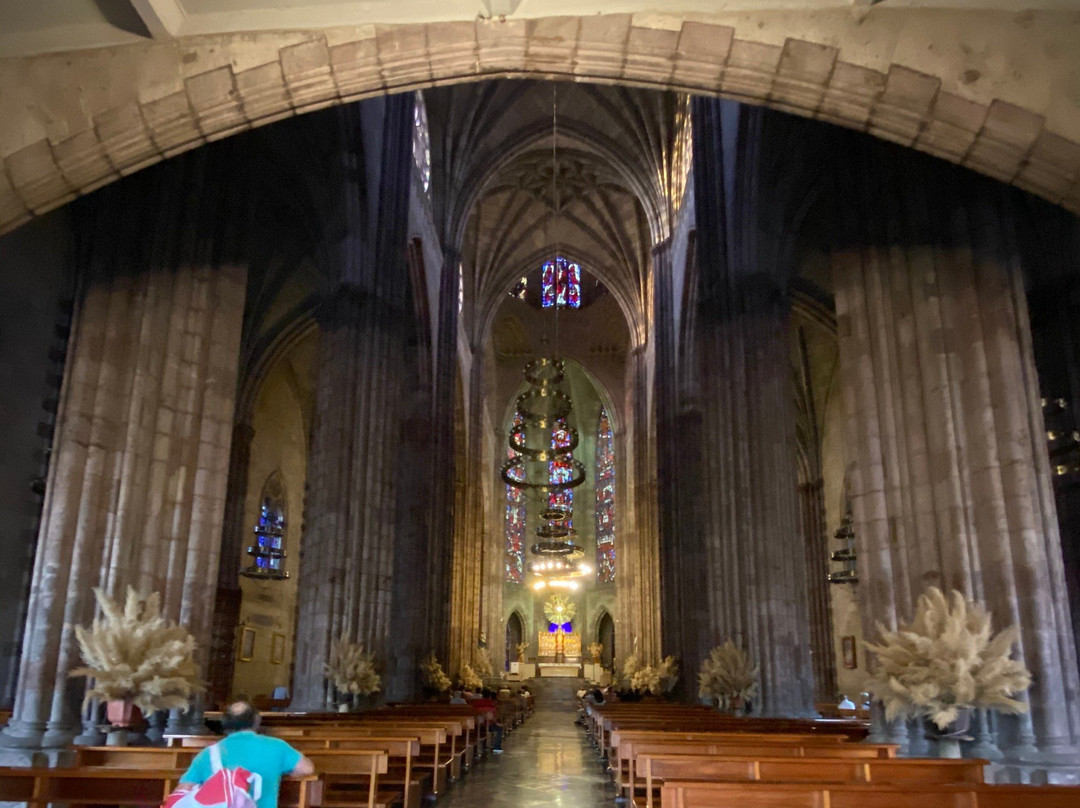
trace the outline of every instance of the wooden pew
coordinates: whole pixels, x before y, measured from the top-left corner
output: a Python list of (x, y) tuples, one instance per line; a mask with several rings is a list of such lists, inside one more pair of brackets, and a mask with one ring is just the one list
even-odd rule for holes
[(756, 808), (1075, 808), (1080, 802), (1080, 788), (1065, 786), (1002, 786), (969, 784), (924, 786), (920, 785), (781, 783), (752, 782), (748, 783), (709, 783), (694, 781), (666, 781), (661, 789), (661, 808), (727, 808), (731, 806), (750, 806)]
[(310, 751), (306, 753), (324, 783), (323, 808), (358, 808), (365, 805), (369, 808), (386, 808), (404, 797), (404, 791), (380, 791), (379, 777), (388, 772), (388, 754), (381, 750), (355, 750), (328, 749)]
[(102, 767), (159, 770), (177, 769), (183, 773), (200, 750), (191, 748), (175, 747), (88, 747), (78, 746), (73, 748), (76, 767)]
[(695, 754), (728, 757), (801, 757), (863, 759), (869, 758), (884, 759), (895, 758), (897, 748), (896, 744), (875, 744), (851, 743), (835, 737), (738, 733), (679, 733), (660, 731), (620, 731), (613, 734), (616, 742), (613, 771), (618, 789), (633, 798), (636, 785), (636, 756), (643, 754)]
[[(321, 748), (304, 752), (316, 766), (316, 771), (324, 780), (323, 800), (326, 805), (384, 806), (400, 800), (407, 805), (408, 793), (404, 784), (397, 790), (379, 789), (379, 776), (387, 774), (389, 757), (388, 749), (389, 741), (373, 744), (360, 744), (366, 748), (332, 749)], [(191, 747), (75, 747), (76, 765), (81, 769), (96, 768), (154, 770), (161, 771), (174, 770), (178, 779), (201, 750)], [(363, 800), (354, 795), (341, 796), (342, 792), (353, 790), (349, 787), (361, 783), (368, 787), (368, 794)], [(404, 739), (404, 748), (408, 750), (411, 739)]]
[(937, 784), (983, 784), (984, 760), (949, 760), (910, 758), (874, 759), (725, 757), (701, 755), (639, 754), (636, 761), (636, 771), (644, 783), (647, 808), (653, 808), (658, 801), (661, 782), (674, 781), (734, 782), (745, 781), (828, 783), (867, 783), (897, 785), (906, 784), (924, 785)]
[(421, 751), (412, 766), (421, 772), (431, 772), (431, 791), (424, 796), (437, 796), (444, 791), (448, 781), (452, 758), (448, 748), (448, 733), (444, 725), (404, 723), (396, 725), (356, 725), (349, 729), (295, 728), (278, 736), (292, 743), (298, 743), (305, 739), (334, 742), (347, 741), (370, 736), (380, 737), (391, 731), (398, 735), (418, 738)]
[(842, 721), (811, 721), (799, 719), (748, 719), (723, 716), (707, 709), (695, 708), (678, 709), (678, 705), (652, 705), (647, 709), (619, 710), (617, 704), (610, 707), (591, 705), (590, 731), (603, 756), (607, 758), (611, 752), (611, 733), (620, 729), (670, 730), (812, 735), (824, 737), (838, 737), (849, 740), (863, 740), (868, 732), (862, 723)]
[(325, 719), (309, 720), (305, 716), (289, 722), (268, 722), (263, 729), (267, 734), (285, 738), (317, 735), (333, 732), (344, 733), (363, 730), (384, 721), (388, 729), (400, 727), (407, 728), (442, 727), (445, 731), (450, 745), (449, 757), (456, 763), (449, 771), (450, 778), (459, 777), (467, 728), (476, 727), (476, 713), (464, 714), (458, 717), (449, 717), (433, 714), (419, 716), (387, 710), (356, 714), (343, 719)]
[(418, 737), (361, 737), (349, 739), (304, 738), (295, 740), (293, 744), (297, 749), (309, 755), (320, 750), (375, 750), (387, 752), (388, 766), (386, 775), (382, 781), (387, 790), (401, 789), (403, 796), (404, 808), (419, 808), (423, 796), (430, 792), (432, 774), (414, 772), (414, 764), (419, 759), (421, 745)]
[[(46, 806), (52, 803), (61, 803), (67, 808), (144, 808), (158, 808), (167, 796), (174, 790), (183, 771), (174, 769), (162, 770), (139, 770), (119, 767), (19, 768), (0, 768), (0, 801), (22, 802), (30, 806)], [(279, 801), (280, 808), (317, 808), (322, 805), (323, 785), (318, 775), (299, 778), (282, 779)]]

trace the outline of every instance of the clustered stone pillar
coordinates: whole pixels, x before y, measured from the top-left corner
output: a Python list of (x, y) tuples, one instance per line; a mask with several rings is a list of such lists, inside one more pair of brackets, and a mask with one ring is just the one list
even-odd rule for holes
[(0, 740), (5, 747), (65, 746), (76, 733), (85, 681), (66, 675), (80, 663), (74, 627), (89, 624), (95, 614), (94, 586), (122, 599), (128, 585), (143, 593), (161, 592), (164, 614), (189, 629), (199, 645), (203, 674), (210, 640), (247, 271), (236, 254), (246, 216), (219, 150), (201, 150), (113, 186), (80, 204), (86, 230), (80, 265), (83, 281), (68, 357), (35, 562), (14, 715)]
[(1016, 652), (1033, 673), (1028, 715), (1001, 719), (1001, 744), (1009, 758), (1041, 762), (1072, 751), (1080, 733), (1077, 672), (1041, 408), (1014, 224), (1020, 214), (1012, 191), (948, 166), (871, 143), (846, 151), (853, 159), (837, 175), (837, 215), (841, 226), (831, 258), (836, 301), (850, 488), (858, 550), (860, 603), (870, 638), (877, 621), (891, 627), (911, 617), (917, 596), (929, 585), (958, 590), (989, 607), (997, 628), (1018, 624), (1021, 634)]
[(811, 648), (814, 677), (814, 697), (816, 703), (834, 703), (838, 694), (836, 663), (833, 647), (833, 626), (828, 577), (829, 569), (829, 554), (822, 479), (818, 477), (813, 480), (799, 484), (800, 518), (806, 561)]
[(630, 455), (618, 471), (626, 472), (617, 488), (625, 492), (621, 501), (630, 505), (622, 513), (628, 516), (618, 534), (617, 565), (617, 598), (620, 620), (616, 627), (616, 644), (621, 662), (630, 654), (636, 654), (641, 664), (657, 663), (661, 651), (659, 530), (657, 508), (658, 482), (654, 473), (656, 456), (655, 419), (649, 387), (651, 358), (647, 345), (633, 347), (629, 355), (627, 371), (628, 409), (625, 445), (631, 447)]
[(316, 385), (316, 404), (309, 461), (307, 512), (298, 587), (300, 593), (293, 705), (299, 709), (323, 709), (334, 697), (324, 671), (332, 643), (344, 637), (385, 658), (390, 624), (396, 512), (394, 492), (394, 458), (399, 436), (399, 374), (403, 358), (402, 312), (358, 289), (341, 288), (321, 320), (321, 353)]
[(220, 558), (213, 620), (212, 641), (209, 660), (208, 699), (211, 704), (221, 704), (231, 695), (236, 656), (236, 631), (240, 616), (242, 595), (239, 572), (243, 564), (244, 540), (249, 534), (244, 521), (244, 508), (252, 444), (255, 432), (249, 420), (240, 420), (234, 425), (226, 493)]
[[(333, 641), (344, 639), (362, 644), (380, 666), (395, 665), (389, 645), (394, 588), (395, 563), (398, 528), (397, 468), (401, 423), (411, 409), (401, 405), (411, 310), (407, 305), (408, 273), (405, 261), (411, 172), (412, 94), (370, 100), (339, 110), (343, 147), (331, 224), (326, 232), (337, 239), (329, 246), (342, 282), (326, 301), (319, 316), (321, 335), (315, 409), (309, 455), (306, 512), (298, 585), (298, 612), (292, 705), (298, 709), (324, 709), (333, 697), (333, 686), (324, 673)], [(367, 186), (362, 166), (373, 157), (382, 167), (376, 182)]]
[(784, 254), (772, 233), (765, 232), (766, 206), (783, 206), (783, 199), (762, 199), (759, 192), (762, 159), (756, 150), (763, 122), (763, 111), (744, 109), (729, 120), (718, 100), (694, 99), (695, 172), (699, 271), (695, 316), (695, 354), (700, 369), (701, 447), (698, 467), (700, 499), (696, 509), (699, 535), (685, 538), (703, 546), (705, 588), (684, 643), (696, 643), (699, 656), (728, 638), (748, 650), (759, 671), (760, 695), (753, 709), (761, 715), (807, 715), (814, 706), (804, 549), (799, 523), (791, 362)]
[(485, 540), (492, 538), (486, 529), (485, 488), (491, 489), (491, 472), (496, 466), (496, 454), (492, 450), (492, 441), (484, 438), (493, 431), (485, 428), (481, 403), (484, 386), (482, 364), (478, 362), (472, 366), (469, 381), (468, 399), (472, 405), (463, 414), (466, 422), (458, 432), (456, 460), (461, 474), (455, 505), (454, 544), (452, 565), (451, 608), (448, 673), (455, 676), (464, 664), (474, 665), (481, 634), (487, 632), (485, 606), (489, 611), (493, 604), (485, 602), (487, 577), (485, 568), (490, 561), (489, 552), (498, 553), (501, 560), (501, 544), (493, 542), (490, 551), (486, 551)]

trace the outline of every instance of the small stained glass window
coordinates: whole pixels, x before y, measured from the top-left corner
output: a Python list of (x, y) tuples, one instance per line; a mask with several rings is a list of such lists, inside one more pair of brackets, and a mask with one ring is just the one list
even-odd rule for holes
[(252, 559), (251, 565), (241, 571), (245, 576), (274, 579), (284, 579), (290, 577), (284, 567), (287, 554), (285, 548), (286, 512), (284, 483), (279, 472), (275, 471), (266, 481), (261, 492), (259, 511), (254, 529), (254, 544), (247, 548), (247, 553)]
[[(504, 561), (505, 571), (504, 580), (509, 583), (523, 584), (525, 580), (525, 549), (527, 508), (524, 490), (506, 484), (505, 533), (505, 544)], [(516, 427), (524, 423), (520, 412), (516, 414), (512, 426)], [(516, 453), (508, 447), (507, 454), (508, 459), (515, 457)]]
[(541, 279), (542, 285), (541, 303), (544, 308), (556, 307), (573, 308), (581, 308), (581, 270), (578, 264), (560, 256), (555, 259), (547, 261), (543, 266)]
[(413, 154), (414, 161), (425, 193), (429, 193), (431, 177), (431, 163), (429, 129), (425, 103), (421, 92), (417, 90), (415, 94), (414, 107)]
[(609, 583), (615, 581), (615, 461), (613, 436), (609, 417), (605, 409), (601, 408), (597, 435), (595, 461), (596, 477), (596, 539), (597, 543), (596, 566), (597, 583)]

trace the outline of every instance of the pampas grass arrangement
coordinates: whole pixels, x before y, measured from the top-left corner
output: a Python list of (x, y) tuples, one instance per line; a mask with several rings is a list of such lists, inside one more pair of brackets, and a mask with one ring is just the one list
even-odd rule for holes
[(758, 669), (752, 665), (748, 654), (728, 639), (722, 646), (714, 647), (702, 664), (698, 674), (699, 696), (717, 701), (722, 710), (734, 710), (741, 709), (756, 696), (758, 689), (757, 679)]
[(890, 633), (879, 623), (880, 641), (865, 646), (877, 656), (877, 668), (867, 681), (867, 688), (884, 703), (887, 720), (901, 715), (927, 718), (941, 730), (956, 722), (960, 709), (971, 708), (995, 709), (1009, 714), (1027, 711), (1026, 703), (1011, 697), (1026, 690), (1031, 683), (1031, 675), (1022, 662), (1010, 658), (1011, 650), (1018, 636), (1017, 628), (1011, 627), (994, 635), (989, 614), (954, 589), (948, 598), (939, 589), (931, 587), (918, 600), (915, 618), (910, 624)]
[(375, 670), (373, 654), (366, 653), (361, 645), (343, 638), (332, 645), (330, 657), (325, 669), (326, 673), (340, 693), (366, 696), (379, 691), (381, 684), (381, 678)]
[(76, 627), (76, 635), (85, 667), (72, 670), (68, 676), (93, 678), (93, 686), (86, 694), (86, 700), (95, 698), (107, 701), (131, 701), (146, 715), (158, 710), (169, 709), (187, 710), (193, 695), (205, 689), (199, 680), (194, 660), (195, 640), (187, 630), (163, 618), (160, 612), (160, 596), (157, 592), (144, 597), (128, 586), (123, 608), (97, 587), (93, 590), (102, 615), (94, 620), (90, 628)]
[(483, 689), (483, 681), (477, 674), (469, 663), (464, 663), (459, 672), (459, 678), (463, 686), (468, 689), (474, 691)]
[(661, 695), (671, 690), (678, 681), (679, 667), (674, 657), (669, 655), (662, 660), (657, 666), (646, 666), (638, 668), (630, 678), (630, 685), (633, 690), (654, 695)]
[(478, 649), (474, 657), (474, 663), (473, 668), (476, 674), (481, 680), (491, 678), (495, 676), (494, 668), (491, 661), (488, 651), (485, 649)]
[(451, 685), (451, 681), (445, 673), (434, 652), (432, 652), (420, 663), (420, 669), (423, 680), (424, 686), (440, 693), (444, 692), (450, 689)]
[(632, 682), (634, 677), (642, 667), (640, 660), (636, 653), (631, 653), (625, 657), (622, 669), (622, 678), (628, 686), (632, 688)]

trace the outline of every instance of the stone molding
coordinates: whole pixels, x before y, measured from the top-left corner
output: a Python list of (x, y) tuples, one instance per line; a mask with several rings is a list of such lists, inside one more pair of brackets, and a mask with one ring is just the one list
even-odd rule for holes
[[(877, 31), (887, 58), (855, 39), (860, 25), (853, 17), (815, 17), (779, 16), (756, 26), (765, 42), (737, 36), (744, 28), (670, 15), (608, 15), (371, 26), (295, 32), (269, 32), (189, 37), (164, 42), (0, 60), (0, 233), (116, 179), (205, 143), (293, 115), (377, 95), (458, 82), (509, 77), (555, 77), (720, 95), (860, 130), (953, 161), (1080, 212), (1080, 131), (1055, 131), (1045, 122), (1061, 87), (1052, 88), (1029, 109), (1012, 102), (1023, 96), (1016, 85), (984, 79), (981, 92), (955, 79), (942, 58), (925, 64), (940, 66), (941, 77), (889, 58), (915, 59), (911, 41), (920, 30)], [(1045, 14), (1034, 24), (1006, 14), (995, 33), (1024, 29), (1034, 45), (1052, 38), (1052, 21)], [(784, 30), (807, 31), (829, 42), (790, 37), (777, 44)], [(1068, 110), (1058, 116), (1071, 129)], [(1000, 98), (1004, 86), (1013, 101)]]

